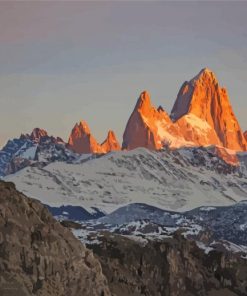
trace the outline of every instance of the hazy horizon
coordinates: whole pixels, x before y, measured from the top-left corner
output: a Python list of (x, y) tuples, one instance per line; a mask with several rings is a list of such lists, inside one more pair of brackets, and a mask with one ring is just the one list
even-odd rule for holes
[(82, 119), (86, 120), (94, 136), (99, 142), (103, 141), (109, 129), (113, 129), (121, 143), (124, 129), (140, 92), (145, 89), (149, 91), (153, 102), (156, 106), (161, 105), (169, 114), (183, 81), (193, 78), (202, 68), (207, 67), (215, 72), (221, 86), (226, 86), (235, 113), (243, 130), (247, 130), (247, 120), (246, 116), (247, 104), (245, 97), (247, 90), (247, 38), (246, 2), (114, 2), (6, 2), (0, 2), (0, 100), (1, 104), (0, 115), (0, 146), (4, 145), (8, 139), (20, 136), (21, 133), (30, 133), (33, 128), (38, 127), (46, 129), (49, 134), (62, 137), (66, 142), (73, 125)]

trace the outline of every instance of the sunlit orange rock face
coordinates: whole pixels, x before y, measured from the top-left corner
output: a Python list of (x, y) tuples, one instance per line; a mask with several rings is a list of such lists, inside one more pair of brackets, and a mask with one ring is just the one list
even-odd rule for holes
[(216, 155), (220, 158), (224, 160), (227, 163), (234, 166), (238, 166), (239, 164), (239, 159), (237, 154), (236, 151), (228, 149), (224, 147), (220, 146), (212, 146), (208, 148)]
[(77, 122), (70, 135), (68, 143), (69, 148), (75, 152), (80, 154), (85, 153), (101, 153), (101, 148), (100, 146), (92, 135), (91, 136), (90, 130), (86, 122), (84, 121), (80, 121), (78, 125)]
[(117, 151), (121, 149), (120, 145), (113, 131), (111, 129), (108, 133), (106, 140), (101, 144), (101, 149), (103, 153), (106, 153), (112, 151)]
[[(214, 145), (220, 147), (224, 147), (231, 150), (242, 151), (246, 150), (247, 146), (247, 142), (231, 107), (227, 92), (224, 88), (221, 88), (213, 72), (208, 69), (203, 69), (200, 73), (191, 80), (184, 83), (179, 92), (170, 117), (160, 106), (157, 110), (152, 104), (148, 92), (144, 91), (140, 96), (133, 112), (130, 117), (125, 130), (123, 138), (123, 149), (133, 149), (137, 147), (145, 147), (151, 149), (159, 149), (165, 145), (175, 149), (186, 146), (209, 146)], [(231, 152), (227, 157), (228, 152), (218, 151), (223, 155), (225, 152), (225, 157), (232, 158)]]
[(38, 128), (34, 128), (30, 136), (31, 139), (34, 140), (39, 141), (40, 139), (41, 138), (47, 136), (48, 136), (47, 131), (43, 130), (45, 129)]
[(171, 120), (168, 114), (160, 107), (157, 110), (151, 103), (149, 92), (145, 91), (141, 93), (133, 112), (130, 117), (127, 124), (123, 137), (123, 142), (122, 149), (133, 149), (139, 147), (145, 147), (151, 149), (159, 149), (163, 146), (162, 141), (163, 135), (161, 135), (162, 127), (168, 126), (172, 124)]
[(156, 108), (151, 104), (150, 96), (147, 91), (141, 93), (134, 110), (129, 119), (123, 137), (123, 149), (133, 149), (139, 147), (144, 147), (156, 150), (161, 148), (165, 145), (171, 148), (178, 148), (184, 146), (194, 146), (200, 132), (197, 131), (193, 118), (191, 118), (191, 123), (187, 122), (187, 121), (183, 124), (184, 119), (177, 123), (173, 122), (167, 113), (162, 107)]
[(77, 123), (72, 130), (71, 134), (70, 135), (68, 143), (68, 147), (73, 151), (80, 154), (95, 153), (95, 154), (100, 153), (107, 153), (111, 151), (116, 151), (121, 149), (119, 144), (113, 131), (109, 130), (106, 140), (100, 145), (92, 135), (88, 126), (86, 122), (84, 121), (80, 121), (78, 125)]
[(244, 132), (244, 137), (247, 142), (247, 131)]
[[(237, 120), (233, 112), (226, 89), (220, 87), (216, 77), (213, 72), (208, 69), (203, 69), (198, 75), (188, 82), (186, 81), (181, 88), (178, 94), (177, 99), (172, 110), (171, 115), (172, 119), (185, 130), (185, 139), (201, 145), (219, 145), (230, 149), (239, 151), (246, 150), (247, 143)], [(198, 133), (195, 135), (192, 131), (189, 136), (186, 126), (189, 125), (193, 125), (193, 122), (198, 125)]]

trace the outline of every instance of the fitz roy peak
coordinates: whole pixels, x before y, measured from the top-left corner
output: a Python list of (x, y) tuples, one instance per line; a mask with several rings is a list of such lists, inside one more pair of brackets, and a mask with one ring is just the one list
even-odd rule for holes
[(226, 89), (220, 87), (215, 75), (210, 69), (204, 68), (199, 74), (189, 81), (184, 83), (179, 92), (170, 117), (160, 106), (157, 110), (152, 104), (148, 92), (144, 91), (140, 96), (127, 124), (123, 138), (123, 149), (133, 149), (139, 147), (144, 147), (155, 150), (165, 146), (173, 148), (200, 146), (209, 146), (213, 145), (237, 151), (246, 151), (247, 147), (247, 141), (233, 112)]
[(234, 150), (240, 150), (238, 151), (246, 150), (247, 144), (244, 136), (230, 103), (227, 91), (225, 88), (221, 88), (214, 73), (205, 67), (198, 75), (188, 82), (186, 81), (181, 88), (179, 92), (171, 114), (172, 118), (177, 121), (184, 119), (186, 123), (191, 123), (191, 120), (187, 117), (198, 118), (203, 121), (203, 125), (208, 125), (208, 141), (209, 143), (202, 141), (202, 145), (212, 144), (219, 145)]

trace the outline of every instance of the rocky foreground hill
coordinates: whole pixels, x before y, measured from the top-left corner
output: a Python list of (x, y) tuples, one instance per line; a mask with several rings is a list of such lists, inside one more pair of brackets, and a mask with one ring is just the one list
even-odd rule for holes
[[(207, 250), (199, 247), (194, 240), (189, 239), (181, 234), (179, 230), (172, 236), (161, 236), (156, 239), (146, 239), (140, 236), (134, 236), (122, 235), (106, 231), (98, 232), (97, 237), (88, 244), (89, 250), (78, 240), (67, 227), (81, 227), (75, 223), (60, 223), (54, 219), (45, 207), (38, 201), (28, 198), (16, 190), (13, 183), (0, 182), (0, 296), (52, 295), (89, 296), (105, 296), (109, 295), (122, 296), (128, 295), (133, 296), (143, 295), (154, 296), (207, 295), (211, 296), (218, 295), (230, 296), (247, 294), (247, 260), (243, 255), (219, 248)], [(84, 230), (78, 228), (79, 233)]]
[(202, 296), (222, 296), (247, 295), (247, 260), (237, 256), (233, 253), (216, 250), (207, 253), (198, 247), (195, 242), (187, 239), (178, 233), (174, 236), (169, 238), (165, 238), (160, 241), (149, 240), (144, 242), (140, 239), (134, 239), (114, 234), (104, 233), (99, 239), (100, 243), (88, 245), (98, 257), (102, 265), (103, 271), (108, 280), (111, 291), (118, 296), (135, 296), (139, 295), (154, 296), (191, 296), (195, 295)]
[(101, 266), (99, 262), (89, 250), (75, 238), (71, 232), (54, 219), (45, 207), (38, 201), (28, 198), (17, 191), (12, 183), (8, 183), (0, 182), (0, 296), (28, 296), (32, 295), (47, 296), (86, 296), (103, 296), (110, 295), (106, 280), (102, 272)]

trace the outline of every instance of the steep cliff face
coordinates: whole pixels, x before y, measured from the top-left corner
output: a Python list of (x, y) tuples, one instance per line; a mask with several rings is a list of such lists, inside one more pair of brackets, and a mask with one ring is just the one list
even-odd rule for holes
[(179, 148), (185, 146), (205, 146), (213, 144), (220, 145), (216, 134), (212, 127), (204, 120), (192, 114), (185, 115), (175, 122), (173, 122), (167, 113), (160, 106), (157, 110), (152, 104), (148, 92), (143, 92), (138, 100), (135, 108), (127, 124), (123, 138), (123, 149), (133, 149), (139, 147), (143, 147), (156, 150), (161, 148), (165, 145), (171, 148)]
[(178, 233), (173, 238), (169, 238), (158, 241), (147, 240), (140, 237), (133, 238), (131, 239), (123, 236), (104, 233), (100, 239), (101, 243), (90, 246), (101, 262), (104, 273), (108, 279), (110, 288), (115, 295), (122, 296), (130, 295), (131, 296), (146, 295), (179, 296), (183, 295), (188, 296), (196, 295), (211, 296), (227, 296), (246, 295), (247, 291), (247, 265), (246, 260), (232, 253), (214, 250), (209, 253), (202, 249), (199, 249), (195, 242), (186, 239)]
[(12, 183), (5, 183), (0, 181), (0, 295), (5, 296), (19, 295), (23, 296), (38, 295), (42, 296), (53, 295), (62, 296), (67, 295), (76, 296), (83, 295), (94, 296), (110, 295), (106, 280), (102, 273), (100, 263), (96, 260), (91, 251), (85, 248), (71, 233), (52, 217), (48, 211), (40, 202), (26, 197), (17, 191)]
[(48, 136), (47, 132), (45, 130), (38, 128), (34, 128), (30, 136), (31, 139), (39, 142), (42, 137)]
[[(207, 68), (205, 68), (196, 76), (188, 82), (186, 81), (181, 88), (179, 92), (171, 113), (172, 119), (184, 127), (194, 122), (203, 132), (201, 136), (199, 132), (196, 137), (198, 142), (204, 145), (220, 145), (226, 148), (239, 151), (246, 150), (247, 144), (237, 119), (233, 112), (226, 89), (220, 87), (215, 74)], [(191, 139), (193, 142), (193, 135), (191, 135)], [(187, 135), (187, 139), (189, 139), (190, 135)]]
[(106, 140), (101, 144), (98, 143), (91, 133), (89, 128), (86, 122), (84, 121), (80, 121), (80, 123), (75, 125), (70, 135), (68, 142), (68, 148), (69, 148), (76, 153), (82, 154), (85, 153), (107, 153), (111, 151), (116, 151), (121, 149), (121, 148), (117, 139), (113, 131), (111, 130), (108, 132)]
[(101, 144), (101, 148), (102, 152), (107, 153), (111, 151), (117, 151), (121, 150), (120, 144), (119, 143), (116, 137), (114, 132), (111, 129), (108, 133), (106, 140)]
[(247, 131), (245, 131), (243, 135), (244, 135), (245, 140), (247, 141)]
[(181, 132), (181, 135), (184, 139), (185, 146), (203, 146), (216, 145), (221, 146), (222, 144), (219, 140), (215, 131), (205, 120), (201, 119), (193, 114), (187, 114), (178, 119), (174, 124), (175, 126), (176, 124)]
[(168, 131), (170, 127), (174, 132), (176, 132), (174, 128), (171, 127), (172, 123), (167, 113), (160, 107), (157, 109), (152, 105), (149, 93), (145, 91), (141, 93), (133, 112), (130, 117), (127, 124), (123, 137), (123, 142), (122, 149), (133, 149), (139, 147), (145, 147), (151, 149), (160, 149), (163, 145), (163, 140), (167, 134), (167, 141), (169, 141), (169, 135)]
[(83, 153), (101, 153), (101, 148), (100, 146), (92, 135), (88, 126), (86, 122), (84, 121), (80, 121), (78, 125), (76, 122), (76, 124), (72, 130), (68, 142), (68, 147), (75, 152), (80, 154)]
[(221, 159), (225, 161), (226, 163), (236, 167), (240, 165), (240, 161), (237, 153), (235, 152), (237, 151), (232, 150), (219, 146), (211, 146), (207, 148), (209, 150), (207, 151), (212, 151), (214, 155), (216, 155)]
[(208, 69), (203, 69), (200, 73), (191, 80), (184, 83), (179, 92), (170, 117), (160, 106), (157, 110), (152, 104), (149, 95), (145, 90), (140, 96), (126, 127), (123, 138), (123, 149), (133, 149), (137, 147), (145, 147), (151, 149), (159, 149), (166, 144), (171, 148), (179, 148), (185, 146), (207, 146), (214, 145), (221, 146), (228, 149), (239, 151), (245, 151), (247, 148), (247, 142), (238, 122), (233, 112), (226, 89), (220, 87), (216, 77), (213, 72)]
[(27, 166), (36, 165), (43, 166), (48, 163), (58, 160), (63, 161), (68, 159), (72, 159), (76, 156), (70, 150), (66, 149), (66, 143), (59, 137), (55, 137), (50, 135), (43, 129), (39, 128), (35, 128), (30, 134), (23, 134), (18, 138), (13, 139), (8, 141), (6, 145), (0, 151), (0, 176), (11, 174), (16, 172)]
[(56, 144), (64, 144), (64, 141), (59, 137), (49, 136), (46, 130), (39, 128), (34, 128), (30, 134), (21, 134), (21, 135), (19, 139), (22, 140), (30, 140), (32, 143), (37, 144), (42, 144), (46, 142), (50, 142)]

